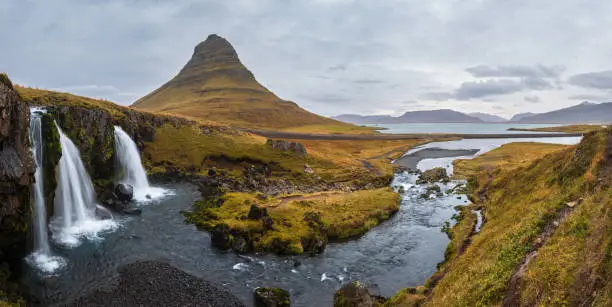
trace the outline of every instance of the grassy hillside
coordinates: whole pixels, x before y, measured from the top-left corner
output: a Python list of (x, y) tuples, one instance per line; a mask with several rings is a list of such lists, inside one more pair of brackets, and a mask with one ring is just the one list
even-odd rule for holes
[(467, 178), (472, 175), (475, 175), (483, 171), (491, 171), (498, 168), (502, 168), (506, 170), (527, 166), (536, 160), (546, 155), (569, 147), (568, 145), (552, 144), (529, 142), (517, 142), (506, 144), (489, 152), (472, 159), (460, 159), (453, 161), (454, 169), (453, 176), (461, 178)]
[(314, 114), (303, 109), (293, 102), (283, 100), (257, 82), (253, 74), (241, 63), (235, 50), (227, 40), (212, 34), (208, 39), (197, 46), (191, 59), (174, 78), (154, 91), (135, 102), (132, 106), (139, 109), (176, 114), (198, 119), (213, 120), (234, 126), (264, 129), (283, 129), (301, 126), (300, 131), (320, 131), (340, 133), (372, 133), (371, 129), (344, 123)]
[(583, 124), (585, 125), (569, 125), (548, 127), (534, 128), (524, 129), (526, 128), (513, 128), (507, 129), (510, 131), (522, 131), (545, 132), (553, 132), (576, 133), (586, 133), (603, 129), (606, 127), (601, 125)]
[(468, 228), (474, 221), (469, 218), (462, 219), (453, 229), (462, 242), (467, 243), (460, 252), (450, 254), (436, 275), (430, 279), (420, 294), (407, 294), (404, 290), (391, 300), (399, 305), (457, 306), (609, 306), (612, 302), (610, 295), (612, 280), (612, 155), (612, 130), (600, 131), (587, 134), (579, 145), (553, 152), (528, 165), (518, 165), (507, 164), (485, 176), (479, 176), (480, 180), (473, 182), (475, 206), (483, 209), (485, 223), (479, 233), (472, 232), (467, 236), (460, 229)]

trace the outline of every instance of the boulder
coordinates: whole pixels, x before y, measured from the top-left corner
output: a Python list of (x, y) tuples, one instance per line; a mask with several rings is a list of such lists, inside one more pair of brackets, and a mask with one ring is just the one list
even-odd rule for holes
[(437, 167), (426, 171), (421, 174), (417, 182), (419, 184), (440, 182), (438, 181), (448, 182), (449, 178), (446, 169), (441, 167)]
[(290, 295), (288, 291), (278, 288), (257, 288), (254, 292), (255, 307), (290, 307)]
[(271, 217), (266, 215), (262, 219), (263, 228), (266, 230), (270, 230), (273, 229), (273, 225), (274, 223)]
[(113, 219), (112, 213), (106, 208), (100, 205), (96, 205), (95, 213), (96, 217), (97, 217), (104, 220), (111, 219)]
[(334, 299), (334, 307), (369, 307), (374, 306), (374, 301), (367, 287), (363, 284), (358, 281), (355, 281), (345, 285), (339, 290), (335, 292)]
[(267, 210), (266, 208), (262, 208), (255, 204), (254, 204), (252, 205), (251, 205), (248, 216), (249, 219), (254, 220), (258, 220), (263, 218), (264, 217), (268, 216)]
[(232, 245), (233, 241), (233, 237), (230, 233), (230, 229), (228, 225), (224, 224), (219, 224), (214, 227), (210, 233), (211, 237), (211, 241), (212, 245), (221, 249), (225, 250), (229, 249)]
[(120, 201), (131, 201), (133, 198), (134, 191), (132, 186), (128, 184), (120, 183), (115, 186), (114, 191), (114, 196)]
[(308, 174), (314, 174), (314, 170), (307, 164), (305, 164), (304, 167), (304, 172)]
[(305, 147), (300, 143), (287, 141), (285, 140), (276, 140), (268, 139), (267, 141), (267, 145), (268, 145), (275, 149), (283, 151), (289, 151), (294, 153), (298, 156), (302, 157), (307, 155), (307, 152)]
[(242, 237), (241, 236), (237, 236), (233, 241), (231, 247), (234, 252), (239, 253), (247, 253), (248, 251), (248, 244), (246, 240)]
[(132, 215), (141, 215), (142, 213), (142, 209), (138, 208), (126, 208), (121, 211), (121, 212), (125, 214)]

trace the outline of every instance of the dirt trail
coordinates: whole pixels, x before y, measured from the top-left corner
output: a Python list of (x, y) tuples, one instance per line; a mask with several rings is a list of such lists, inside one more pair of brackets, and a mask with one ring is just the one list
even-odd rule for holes
[[(574, 207), (566, 206), (557, 212), (554, 218), (549, 221), (544, 227), (544, 229), (535, 241), (532, 252), (528, 253), (523, 262), (518, 268), (512, 276), (508, 284), (508, 286), (502, 302), (502, 306), (520, 306), (520, 294), (522, 278), (527, 269), (528, 264), (537, 256), (539, 250), (554, 233), (554, 232), (558, 227), (570, 214), (573, 211)], [(575, 201), (573, 206), (579, 205), (581, 201)]]

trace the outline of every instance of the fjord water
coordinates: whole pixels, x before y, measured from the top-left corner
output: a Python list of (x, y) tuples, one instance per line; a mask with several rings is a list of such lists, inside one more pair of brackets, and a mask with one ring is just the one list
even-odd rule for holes
[[(345, 242), (330, 243), (322, 254), (314, 256), (286, 257), (273, 255), (255, 256), (241, 256), (211, 247), (209, 234), (185, 223), (181, 211), (190, 209), (192, 203), (200, 197), (198, 189), (190, 184), (173, 184), (164, 187), (174, 190), (175, 195), (152, 201), (143, 211), (141, 216), (121, 218), (121, 226), (117, 231), (106, 234), (103, 241), (87, 241), (77, 248), (61, 251), (69, 264), (51, 288), (36, 282), (30, 282), (32, 294), (45, 304), (66, 301), (98, 288), (115, 276), (119, 267), (140, 260), (159, 260), (166, 261), (189, 273), (225, 287), (248, 305), (252, 305), (252, 290), (257, 287), (280, 287), (290, 291), (293, 306), (332, 306), (333, 294), (341, 285), (352, 280), (359, 280), (366, 283), (376, 292), (385, 296), (391, 296), (401, 288), (420, 285), (436, 270), (436, 264), (443, 260), (448, 238), (441, 230), (442, 225), (452, 217), (456, 205), (467, 204), (466, 196), (449, 194), (429, 199), (420, 197), (425, 187), (416, 184), (416, 176), (403, 172), (394, 178), (392, 186), (404, 186), (400, 211), (388, 220), (357, 239)], [(465, 145), (454, 143), (449, 147), (458, 146), (466, 149), (479, 148), (483, 152), (496, 146), (488, 140), (467, 140)], [(439, 184), (443, 192), (453, 188), (458, 182)], [(445, 143), (431, 144), (442, 148)]]
[(151, 187), (148, 180), (145, 169), (142, 165), (140, 154), (136, 145), (129, 135), (118, 126), (114, 126), (115, 144), (115, 150), (117, 158), (122, 174), (121, 183), (125, 183), (134, 187), (134, 198), (138, 201), (144, 201), (151, 198), (156, 198), (162, 195), (166, 191), (162, 189)]
[(54, 206), (54, 216), (51, 224), (51, 228), (53, 232), (53, 237), (59, 244), (67, 246), (78, 246), (81, 242), (82, 237), (96, 238), (99, 232), (115, 228), (116, 224), (112, 219), (102, 220), (95, 216), (96, 202), (96, 197), (92, 182), (86, 170), (80, 157), (80, 153), (72, 141), (68, 138), (57, 124), (56, 124), (60, 137), (60, 142), (62, 150), (62, 154), (58, 166), (58, 185), (55, 193)]
[(31, 114), (29, 131), (32, 148), (31, 148), (35, 163), (36, 168), (34, 177), (35, 181), (32, 185), (31, 202), (33, 205), (33, 224), (32, 222), (34, 244), (32, 253), (27, 259), (29, 263), (44, 272), (49, 273), (53, 272), (62, 267), (64, 263), (63, 259), (52, 254), (49, 242), (47, 226), (47, 215), (44, 196), (43, 159), (43, 148), (41, 115), (45, 110), (37, 108), (32, 108), (30, 112)]
[(504, 123), (407, 123), (405, 124), (381, 124), (369, 125), (369, 126), (385, 128), (385, 130), (381, 130), (382, 133), (445, 133), (468, 134), (506, 134), (510, 133), (515, 134), (520, 134), (541, 133), (543, 132), (519, 131), (508, 131), (508, 129), (513, 128), (529, 129), (555, 126), (550, 124), (526, 124)]

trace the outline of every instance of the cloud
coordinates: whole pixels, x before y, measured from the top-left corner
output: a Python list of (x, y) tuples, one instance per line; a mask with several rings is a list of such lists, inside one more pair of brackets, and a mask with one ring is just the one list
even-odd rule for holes
[(533, 103), (537, 103), (541, 101), (539, 97), (535, 95), (531, 96), (525, 96), (524, 99), (525, 101)]
[(347, 66), (343, 64), (339, 64), (332, 66), (328, 67), (327, 71), (345, 71), (347, 68)]
[(605, 71), (593, 72), (588, 73), (578, 74), (571, 76), (568, 81), (569, 84), (581, 87), (588, 88), (604, 90), (612, 90), (612, 70)]
[(538, 79), (543, 78), (559, 78), (562, 73), (565, 69), (563, 66), (557, 66), (535, 65), (531, 66), (523, 65), (507, 65), (497, 66), (480, 65), (468, 68), (465, 70), (474, 77), (478, 78), (501, 77), (519, 77), (534, 78)]
[(535, 77), (528, 77), (517, 80), (511, 79), (488, 79), (476, 81), (463, 82), (459, 87), (459, 88), (452, 92), (435, 92), (424, 94), (421, 98), (439, 101), (452, 100), (450, 99), (461, 100), (481, 99), (486, 102), (488, 97), (512, 94), (527, 90), (540, 90), (554, 88), (547, 80)]
[[(457, 97), (468, 99), (470, 108), (492, 108), (486, 100), (504, 101), (508, 115), (522, 109), (533, 108), (540, 112), (573, 104), (571, 88), (559, 88), (558, 82), (566, 72), (576, 73), (612, 69), (612, 58), (609, 53), (612, 37), (605, 31), (593, 30), (612, 28), (612, 1), (593, 0), (586, 5), (579, 1), (542, 0), (538, 1), (370, 1), (336, 0), (332, 1), (240, 0), (230, 1), (196, 0), (157, 1), (3, 0), (0, 4), (0, 28), (11, 30), (3, 33), (4, 44), (0, 50), (0, 69), (7, 72), (16, 83), (43, 88), (64, 88), (76, 85), (93, 85), (101, 89), (70, 89), (84, 95), (93, 95), (127, 105), (163, 84), (175, 75), (190, 57), (195, 45), (214, 32), (228, 39), (236, 49), (242, 61), (263, 85), (282, 97), (319, 114), (352, 113), (374, 113), (384, 110), (409, 110), (416, 106), (402, 102), (427, 96), (435, 98), (423, 103), (430, 108), (453, 108), (462, 106)], [(573, 80), (576, 85), (595, 90), (610, 89), (609, 83), (576, 76)], [(536, 104), (525, 101), (523, 97), (533, 95), (535, 90), (543, 102)], [(368, 86), (380, 82), (381, 86)]]

